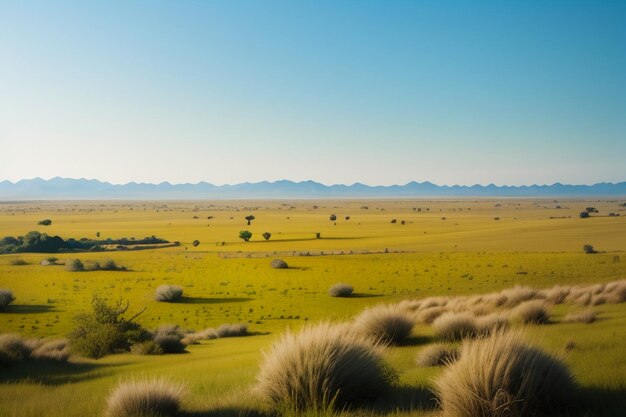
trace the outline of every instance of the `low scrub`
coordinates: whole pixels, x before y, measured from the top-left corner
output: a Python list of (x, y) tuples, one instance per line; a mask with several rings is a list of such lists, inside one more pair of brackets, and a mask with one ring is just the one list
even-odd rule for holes
[(584, 323), (589, 324), (595, 322), (597, 318), (597, 313), (593, 310), (587, 310), (580, 312), (572, 312), (567, 314), (564, 318), (564, 322), (577, 323)]
[(12, 290), (8, 289), (4, 289), (0, 288), (0, 311), (5, 308), (15, 300), (15, 298), (13, 295)]
[(188, 345), (194, 344), (198, 344), (202, 340), (210, 340), (218, 338), (219, 336), (216, 330), (212, 328), (208, 328), (203, 330), (186, 334), (182, 341), (184, 343)]
[(362, 334), (375, 340), (385, 343), (394, 344), (398, 344), (406, 340), (411, 334), (414, 325), (414, 321), (411, 315), (404, 310), (394, 305), (379, 305), (367, 309), (357, 316), (354, 322), (355, 329)]
[(135, 344), (149, 339), (149, 333), (138, 324), (133, 321), (141, 312), (128, 319), (124, 317), (129, 307), (128, 302), (124, 305), (121, 300), (111, 306), (102, 298), (94, 296), (92, 300), (91, 311), (79, 314), (74, 317), (75, 328), (69, 333), (69, 338), (72, 349), (81, 356), (97, 359), (110, 354), (130, 351), (130, 347)]
[(71, 272), (80, 272), (85, 271), (85, 267), (83, 263), (80, 259), (69, 259), (65, 261), (65, 267), (66, 271)]
[(313, 326), (306, 327), (298, 333), (287, 332), (265, 353), (258, 378), (257, 390), (261, 396), (276, 406), (302, 410), (308, 409), (326, 410), (333, 406), (342, 407), (349, 407), (361, 401), (378, 398), (395, 379), (395, 374), (383, 360), (381, 346), (372, 343), (371, 339), (353, 331), (349, 325), (335, 325), (323, 323)]
[(545, 301), (539, 300), (530, 300), (520, 304), (512, 311), (512, 316), (520, 320), (525, 324), (544, 324), (549, 322), (550, 318), (550, 313), (548, 309), (548, 305)]
[(354, 289), (351, 285), (342, 283), (337, 283), (332, 286), (329, 290), (329, 295), (333, 297), (347, 297), (351, 296), (354, 290)]
[(130, 351), (131, 353), (139, 355), (160, 355), (165, 353), (159, 344), (158, 344), (153, 340), (146, 340), (141, 342), (136, 343), (131, 346)]
[(156, 301), (163, 302), (174, 302), (179, 300), (183, 296), (183, 291), (182, 287), (175, 285), (161, 285), (156, 289), (155, 296)]
[(458, 348), (453, 347), (443, 344), (433, 344), (425, 347), (419, 352), (416, 358), (416, 364), (421, 367), (430, 367), (447, 365), (457, 360), (459, 353)]
[(105, 417), (172, 417), (180, 415), (181, 411), (181, 405), (183, 394), (183, 389), (181, 385), (168, 382), (162, 379), (154, 380), (132, 381), (120, 383), (110, 394), (108, 398), (105, 413)]
[(245, 336), (249, 335), (247, 325), (242, 323), (243, 324), (223, 324), (219, 326), (216, 330), (217, 335), (220, 337), (234, 337)]
[(465, 342), (462, 346), (459, 359), (448, 367), (435, 382), (435, 390), (445, 417), (490, 417), (552, 415), (563, 412), (569, 408), (576, 397), (576, 386), (571, 373), (565, 364), (555, 357), (537, 348), (527, 345), (520, 334), (498, 332), (488, 338)]
[(275, 269), (286, 269), (288, 268), (288, 264), (284, 261), (280, 259), (275, 259), (271, 261), (270, 266)]
[(68, 346), (68, 341), (64, 339), (49, 340), (43, 339), (25, 339), (16, 334), (2, 334), (0, 337), (0, 365), (9, 365), (13, 363), (28, 359), (37, 360), (44, 360), (60, 362), (68, 361), (70, 354)]
[(154, 331), (153, 338), (154, 343), (159, 346), (159, 347), (163, 353), (183, 353), (187, 347), (182, 341), (186, 334), (186, 332), (181, 329), (176, 325), (162, 325)]
[(18, 258), (19, 259), (14, 259), (10, 261), (10, 265), (17, 266), (22, 266), (30, 264), (26, 261), (22, 259)]
[(478, 328), (475, 317), (470, 313), (466, 312), (462, 313), (453, 313), (449, 312), (441, 315), (433, 322), (433, 327), (438, 337), (444, 340), (451, 341), (457, 341), (466, 338), (475, 337), (478, 333)]

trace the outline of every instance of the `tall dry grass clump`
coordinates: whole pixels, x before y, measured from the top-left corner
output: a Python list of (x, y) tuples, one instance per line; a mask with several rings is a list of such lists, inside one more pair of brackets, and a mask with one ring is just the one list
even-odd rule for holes
[(0, 310), (4, 309), (5, 308), (11, 303), (15, 300), (15, 298), (12, 292), (12, 290), (8, 289), (4, 289), (0, 288)]
[(105, 412), (105, 417), (171, 417), (180, 415), (181, 409), (181, 402), (183, 394), (183, 389), (181, 385), (168, 382), (162, 379), (157, 379), (153, 380), (141, 380), (125, 382), (121, 383), (112, 391), (107, 400), (107, 404)]
[(582, 323), (589, 324), (595, 322), (597, 318), (597, 313), (593, 310), (587, 310), (579, 312), (571, 312), (567, 314), (564, 318), (564, 322), (575, 323)]
[(543, 324), (548, 323), (550, 319), (549, 304), (541, 300), (529, 300), (531, 301), (526, 301), (518, 305), (512, 312), (512, 316), (520, 320), (525, 324)]
[(459, 313), (447, 312), (438, 317), (433, 323), (433, 327), (437, 336), (444, 340), (451, 341), (456, 341), (465, 338), (475, 337), (478, 333), (478, 328), (476, 318), (471, 313), (465, 312)]
[(447, 311), (444, 307), (438, 306), (434, 306), (423, 309), (420, 309), (415, 315), (417, 322), (424, 324), (431, 324), (440, 316)]
[(447, 365), (457, 360), (459, 353), (459, 349), (443, 344), (432, 344), (423, 348), (418, 354), (416, 358), (416, 364), (421, 367), (429, 367)]
[(538, 294), (537, 290), (528, 287), (522, 286), (515, 286), (515, 287), (503, 290), (499, 294), (506, 297), (506, 301), (502, 304), (502, 306), (511, 308), (516, 306), (525, 301), (531, 300), (535, 298)]
[(30, 339), (25, 342), (31, 350), (30, 354), (30, 358), (35, 359), (62, 362), (66, 362), (70, 356), (70, 351), (68, 339), (54, 339), (50, 340), (40, 339)]
[(576, 384), (567, 366), (557, 358), (537, 348), (527, 345), (519, 333), (497, 332), (488, 338), (464, 342), (459, 359), (448, 367), (435, 382), (435, 390), (445, 417), (515, 417), (545, 415), (566, 410), (571, 405), (576, 394)]
[(266, 352), (257, 380), (257, 391), (265, 399), (277, 406), (291, 408), (296, 410), (315, 409), (327, 409), (332, 406), (347, 407), (359, 401), (377, 398), (394, 381), (394, 374), (382, 359), (382, 348), (366, 337), (353, 331), (349, 325), (334, 325), (326, 323), (306, 327), (297, 334), (288, 332)]
[(0, 365), (6, 365), (26, 359), (30, 354), (31, 350), (22, 337), (16, 334), (0, 334)]
[(182, 287), (175, 285), (161, 285), (156, 289), (155, 296), (156, 301), (165, 302), (174, 302), (178, 300), (182, 297), (183, 291)]
[(366, 309), (355, 318), (354, 325), (355, 329), (362, 334), (381, 342), (392, 344), (399, 344), (409, 337), (414, 326), (414, 320), (412, 316), (401, 308), (395, 305), (379, 305)]
[(337, 283), (332, 286), (329, 290), (329, 295), (333, 297), (347, 297), (351, 296), (354, 290), (354, 289), (351, 285), (343, 283)]
[(247, 325), (243, 323), (236, 324), (223, 324), (219, 326), (216, 330), (218, 337), (233, 337), (246, 336), (249, 334)]

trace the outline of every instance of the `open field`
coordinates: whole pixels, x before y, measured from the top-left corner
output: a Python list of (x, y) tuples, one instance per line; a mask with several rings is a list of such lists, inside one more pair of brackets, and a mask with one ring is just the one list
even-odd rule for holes
[[(189, 346), (187, 354), (158, 356), (114, 355), (97, 360), (72, 359), (73, 364), (26, 365), (7, 370), (0, 383), (0, 416), (69, 416), (102, 415), (107, 391), (121, 379), (136, 376), (166, 376), (187, 386), (185, 409), (200, 415), (220, 415), (227, 407), (233, 414), (268, 411), (247, 394), (256, 377), (262, 352), (288, 328), (295, 329), (321, 320), (346, 321), (370, 305), (429, 297), (483, 294), (519, 285), (541, 288), (563, 285), (603, 283), (626, 278), (626, 208), (623, 201), (606, 201), (502, 199), (498, 200), (252, 201), (212, 202), (44, 202), (0, 204), (0, 237), (17, 236), (33, 230), (68, 238), (140, 238), (153, 235), (181, 245), (159, 249), (55, 254), (61, 261), (77, 257), (86, 262), (112, 259), (129, 271), (67, 272), (62, 265), (41, 266), (47, 254), (9, 254), (0, 256), (0, 288), (10, 288), (17, 299), (0, 314), (0, 333), (14, 332), (29, 337), (63, 337), (73, 328), (72, 317), (88, 308), (94, 293), (112, 301), (122, 298), (130, 302), (130, 313), (146, 309), (137, 321), (149, 329), (166, 322), (197, 330), (226, 323), (247, 323), (253, 336), (217, 339)], [(593, 306), (600, 319), (592, 324), (562, 322), (567, 313), (580, 309), (567, 303), (553, 307), (553, 325), (523, 326), (528, 338), (549, 351), (563, 356), (592, 402), (606, 407), (590, 407), (593, 415), (623, 415), (626, 395), (626, 303)], [(385, 356), (399, 372), (401, 389), (377, 402), (367, 413), (434, 413), (437, 409), (428, 390), (441, 368), (418, 368), (413, 362), (417, 353), (436, 338), (430, 326), (418, 323), (408, 344), (387, 349)], [(164, 283), (182, 286), (183, 298), (177, 303), (159, 303), (154, 300), (155, 289)], [(356, 294), (349, 298), (328, 297), (328, 288), (339, 281), (353, 285)], [(283, 270), (269, 268), (270, 260), (278, 256), (291, 266)], [(579, 213), (591, 205), (600, 212), (584, 220)], [(237, 239), (241, 229), (254, 233), (250, 243)], [(585, 254), (582, 247), (591, 243), (599, 253)], [(38, 220), (52, 219), (51, 226), (38, 226)], [(256, 216), (249, 227), (243, 217), (251, 214)], [(572, 340), (576, 347), (566, 352), (565, 345)], [(16, 258), (26, 261), (26, 265), (13, 265)], [(273, 234), (267, 242), (262, 236), (265, 231)]]

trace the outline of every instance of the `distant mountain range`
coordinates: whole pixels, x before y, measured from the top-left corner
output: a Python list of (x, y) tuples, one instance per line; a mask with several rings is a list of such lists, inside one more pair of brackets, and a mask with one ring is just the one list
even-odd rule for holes
[(123, 200), (163, 199), (231, 199), (294, 198), (341, 198), (420, 197), (626, 197), (626, 182), (614, 183), (600, 183), (592, 185), (572, 185), (556, 183), (551, 185), (507, 186), (486, 185), (460, 186), (439, 186), (429, 182), (410, 182), (404, 185), (373, 186), (357, 183), (350, 185), (326, 185), (312, 181), (295, 182), (287, 180), (271, 182), (245, 183), (218, 186), (205, 182), (194, 184), (171, 184), (167, 182), (156, 184), (130, 182), (121, 186), (96, 180), (57, 178), (48, 180), (38, 178), (21, 180), (16, 182), (4, 181), (0, 182), (0, 201), (53, 199), (58, 200), (79, 199), (102, 200), (112, 199)]

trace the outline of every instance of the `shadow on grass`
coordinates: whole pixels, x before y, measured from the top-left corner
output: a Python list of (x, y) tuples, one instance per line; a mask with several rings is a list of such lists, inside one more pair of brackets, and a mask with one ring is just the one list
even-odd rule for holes
[(44, 313), (57, 311), (54, 305), (30, 305), (12, 304), (6, 307), (2, 311), (7, 313), (24, 314), (31, 314)]
[(77, 363), (71, 362), (59, 362), (47, 360), (39, 360), (28, 359), (15, 362), (2, 369), (0, 376), (0, 383), (34, 383), (51, 386), (82, 382), (97, 379), (114, 373), (116, 368), (125, 365), (118, 365), (104, 364), (81, 362)]
[(436, 396), (427, 388), (421, 387), (408, 386), (404, 385), (391, 388), (389, 392), (372, 404), (372, 411), (380, 413), (400, 412), (434, 410), (437, 406)]
[(193, 297), (187, 297), (183, 296), (174, 303), (191, 304), (215, 304), (226, 303), (245, 302), (252, 301), (255, 299), (251, 298), (236, 297), (228, 298), (215, 298)]
[(610, 417), (624, 415), (626, 407), (626, 386), (613, 388), (601, 388), (597, 387), (589, 388), (582, 388), (580, 395), (580, 406), (583, 412), (577, 415), (581, 415), (599, 417)]
[(209, 410), (197, 411), (189, 411), (182, 414), (181, 413), (181, 417), (270, 417), (274, 415), (263, 411), (254, 409), (242, 408), (232, 406), (230, 407), (222, 407)]
[(411, 336), (397, 346), (402, 347), (408, 347), (421, 346), (432, 343), (436, 340), (432, 337), (426, 336)]
[(354, 293), (349, 296), (341, 298), (368, 298), (381, 297), (385, 295), (381, 294), (360, 293)]

